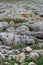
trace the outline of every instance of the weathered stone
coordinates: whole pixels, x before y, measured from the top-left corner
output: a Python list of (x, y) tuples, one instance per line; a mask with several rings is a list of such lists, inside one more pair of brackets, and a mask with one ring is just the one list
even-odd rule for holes
[(32, 47), (31, 49), (29, 46), (24, 49), (28, 52), (31, 52), (32, 51)]
[(5, 59), (5, 57), (0, 51), (0, 59)]
[(10, 25), (14, 26), (14, 22), (12, 21), (11, 20)]
[(38, 29), (39, 27), (38, 31), (43, 31), (43, 21), (39, 22), (38, 22), (34, 25), (37, 26)]
[(0, 45), (0, 48), (8, 50), (11, 50), (11, 47), (10, 46)]
[(14, 40), (14, 34), (12, 33), (0, 33), (0, 40), (1, 40), (3, 44), (8, 45), (12, 45)]
[(0, 41), (0, 45), (2, 45), (2, 41)]
[(4, 63), (10, 65), (10, 63), (8, 62), (6, 62)]
[(43, 50), (35, 50), (32, 52), (35, 52), (41, 55), (43, 55)]
[(33, 62), (31, 62), (27, 65), (37, 65)]
[(19, 54), (21, 52), (17, 49), (12, 51), (16, 54)]
[(16, 62), (14, 65), (18, 65)]
[(11, 26), (7, 28), (6, 31), (11, 32), (15, 32), (15, 28)]
[(8, 53), (6, 54), (10, 55), (14, 54), (13, 51), (14, 50), (11, 50), (6, 52)]
[(39, 50), (38, 53), (41, 55), (43, 55), (43, 50)]
[(5, 54), (7, 50), (5, 49), (0, 49), (0, 52), (3, 54)]
[(21, 53), (16, 56), (16, 60), (21, 63), (25, 60), (25, 53), (23, 52)]
[(0, 30), (4, 30), (3, 29), (8, 27), (10, 25), (6, 22), (0, 22)]
[(30, 52), (30, 56), (29, 54), (30, 58), (34, 58), (35, 59), (39, 57), (39, 54), (36, 52)]
[(15, 35), (15, 38), (14, 43), (16, 44), (17, 43), (21, 43), (21, 39), (20, 41), (21, 35)]
[(37, 32), (36, 37), (40, 39), (43, 39), (43, 32)]
[(19, 33), (23, 33), (30, 30), (29, 29), (27, 26), (23, 25), (23, 26), (17, 28), (16, 31)]
[(21, 35), (21, 42), (27, 44), (34, 44), (35, 43), (34, 38), (33, 38), (30, 36), (23, 35), (22, 37)]

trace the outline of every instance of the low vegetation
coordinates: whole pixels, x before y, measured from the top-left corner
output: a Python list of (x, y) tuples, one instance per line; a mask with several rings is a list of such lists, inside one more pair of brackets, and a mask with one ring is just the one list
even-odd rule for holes
[[(35, 59), (29, 58), (27, 57), (26, 56), (25, 61), (24, 65), (28, 65), (29, 62), (33, 62), (37, 64), (35, 65), (43, 65), (43, 55), (40, 55), (39, 58)], [(17, 61), (16, 62), (16, 58), (15, 60), (12, 56), (11, 59), (7, 58), (3, 60), (0, 60), (0, 65), (14, 65), (16, 63), (19, 65), (21, 64)]]
[(25, 13), (21, 15), (26, 18), (31, 17), (32, 17), (32, 13), (28, 14), (29, 13)]
[[(41, 55), (40, 54), (39, 58), (36, 59), (28, 58), (26, 56), (25, 61), (25, 62), (29, 62), (28, 63), (30, 62), (33, 62), (37, 64), (35, 65), (43, 65), (43, 56)], [(27, 65), (28, 65), (29, 64), (27, 64)]]
[(32, 48), (38, 50), (43, 49), (43, 45), (41, 46), (38, 44), (35, 44), (31, 45)]
[(11, 47), (14, 49), (20, 49), (26, 47), (28, 45), (22, 44), (16, 44)]
[(6, 21), (7, 22), (14, 21), (14, 23), (20, 23), (27, 22), (27, 20), (19, 18), (13, 18), (15, 19), (9, 18), (2, 18), (4, 19), (0, 19), (0, 22)]

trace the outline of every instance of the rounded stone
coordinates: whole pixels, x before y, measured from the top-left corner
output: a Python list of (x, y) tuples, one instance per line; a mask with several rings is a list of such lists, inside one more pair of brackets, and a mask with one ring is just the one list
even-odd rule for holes
[(31, 62), (27, 65), (37, 65), (33, 62)]
[(31, 52), (32, 51), (32, 47), (31, 49), (29, 46), (24, 49), (28, 52)]
[(34, 58), (35, 59), (39, 57), (39, 54), (36, 52), (30, 52), (30, 56), (29, 54), (30, 58)]

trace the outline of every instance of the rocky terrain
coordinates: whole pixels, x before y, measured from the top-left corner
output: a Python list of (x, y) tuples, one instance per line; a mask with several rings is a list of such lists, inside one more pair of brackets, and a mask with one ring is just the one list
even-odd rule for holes
[(0, 65), (43, 65), (43, 0), (36, 0), (32, 1), (34, 0), (30, 1), (32, 0), (26, 0), (28, 1), (24, 0), (20, 1), (22, 0), (17, 0), (13, 1), (15, 0), (12, 1), (8, 0), (10, 1), (6, 0), (7, 1), (4, 0), (2, 1), (0, 1)]

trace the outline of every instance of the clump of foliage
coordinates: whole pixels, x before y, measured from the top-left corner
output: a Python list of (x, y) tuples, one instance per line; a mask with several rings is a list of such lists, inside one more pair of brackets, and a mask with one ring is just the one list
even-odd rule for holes
[(39, 44), (34, 44), (30, 46), (34, 49), (38, 49), (37, 50), (43, 49), (43, 44), (40, 48)]
[(30, 32), (31, 31), (35, 31), (34, 27), (30, 26), (29, 27)]
[(32, 62), (36, 63), (36, 65), (43, 65), (43, 55), (40, 55), (39, 58), (35, 59), (30, 58), (26, 57), (25, 60), (25, 62), (29, 62), (27, 63)]
[[(33, 62), (37, 65), (43, 65), (43, 55), (39, 55), (39, 58), (36, 59), (25, 57), (25, 60), (24, 65), (28, 65), (29, 62)], [(3, 60), (4, 59), (0, 60), (0, 65), (14, 65), (16, 63), (19, 65), (21, 64), (17, 61), (16, 62), (16, 58), (15, 60), (12, 56), (11, 59), (7, 58)], [(5, 64), (5, 62), (8, 62), (10, 64)]]
[(2, 18), (4, 19), (0, 19), (0, 22), (7, 21), (5, 22), (9, 22), (13, 20), (10, 18)]
[(25, 18), (32, 17), (32, 13), (28, 14), (29, 13), (25, 13), (21, 15), (25, 17)]
[(15, 22), (13, 23), (20, 23), (27, 22), (27, 20), (19, 18), (11, 19)]
[[(0, 60), (0, 65), (14, 65), (15, 63), (20, 64), (17, 60), (16, 62), (16, 58), (15, 60), (12, 56), (11, 59), (7, 58), (3, 60)], [(6, 64), (6, 62), (7, 62), (7, 63)]]
[(11, 47), (14, 49), (20, 49), (26, 47), (27, 45), (20, 43), (22, 44), (16, 44)]
[(13, 18), (2, 18), (4, 19), (0, 19), (0, 21), (3, 21), (1, 22), (6, 21), (7, 22), (14, 21), (14, 23), (20, 23), (27, 22), (27, 20), (25, 19), (17, 18), (11, 19)]

